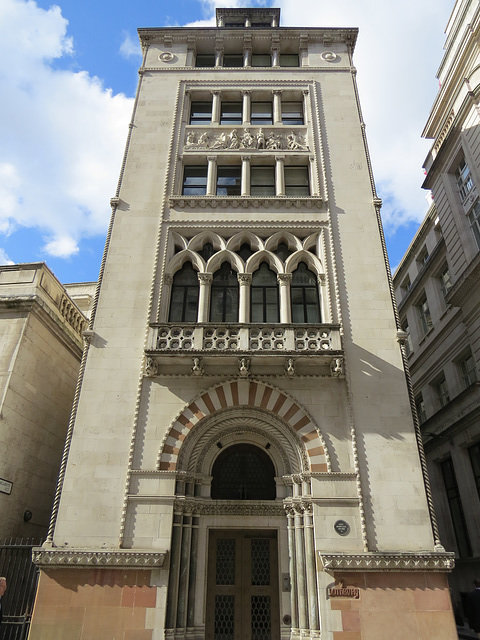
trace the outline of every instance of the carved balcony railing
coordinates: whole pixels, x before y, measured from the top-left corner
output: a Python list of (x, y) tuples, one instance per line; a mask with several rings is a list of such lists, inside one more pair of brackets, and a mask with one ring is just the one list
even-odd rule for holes
[(262, 366), (288, 366), (290, 370), (298, 363), (302, 369), (322, 366), (329, 369), (333, 361), (343, 356), (339, 325), (328, 324), (314, 325), (260, 324), (230, 324), (208, 323), (202, 324), (165, 323), (152, 324), (147, 349), (150, 365), (167, 365), (173, 371), (172, 367), (192, 367), (192, 361), (202, 359), (202, 363), (219, 364), (236, 367), (237, 360), (248, 358), (250, 362)]

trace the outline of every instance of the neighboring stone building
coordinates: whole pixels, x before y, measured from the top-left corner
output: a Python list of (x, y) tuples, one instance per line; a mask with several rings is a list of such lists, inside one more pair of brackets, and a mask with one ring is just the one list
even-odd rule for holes
[(460, 593), (471, 590), (472, 579), (480, 575), (480, 389), (478, 372), (480, 359), (480, 201), (478, 197), (480, 182), (480, 118), (478, 108), (480, 93), (480, 51), (477, 44), (480, 31), (480, 4), (471, 0), (457, 1), (446, 31), (445, 55), (438, 73), (440, 88), (423, 134), (435, 141), (424, 165), (427, 173), (424, 187), (432, 190), (434, 202), (395, 274), (394, 280), (402, 327), (408, 334), (407, 349), (418, 414), (421, 423), (442, 542), (447, 549), (454, 549), (458, 558), (451, 582), (456, 602), (460, 606)]
[[(44, 263), (0, 266), (0, 539), (21, 537), (38, 539), (46, 537), (76, 384), (83, 344), (81, 333), (88, 322), (75, 303), (75, 293), (69, 294)], [(94, 284), (89, 283), (82, 285), (82, 303), (93, 299)]]
[(357, 29), (279, 28), (279, 9), (218, 9), (216, 28), (156, 28), (139, 30), (144, 59), (107, 245), (107, 257), (89, 340), (69, 450), (47, 543), (34, 556), (42, 571), (30, 639), (75, 637), (80, 640), (185, 638), (225, 640), (308, 638), (336, 639), (391, 637), (440, 640), (456, 636), (446, 576), (453, 560), (440, 545), (424, 481), (397, 330), (383, 239), (352, 61)]

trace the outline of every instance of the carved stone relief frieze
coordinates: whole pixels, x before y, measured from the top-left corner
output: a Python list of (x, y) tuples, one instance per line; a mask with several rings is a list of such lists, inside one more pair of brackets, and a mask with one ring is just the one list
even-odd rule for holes
[(308, 151), (309, 147), (306, 143), (305, 135), (297, 131), (292, 130), (287, 134), (279, 133), (272, 130), (267, 134), (261, 127), (257, 130), (251, 131), (246, 127), (241, 131), (234, 129), (217, 133), (205, 131), (195, 131), (189, 130), (186, 135), (185, 148), (195, 150), (207, 149), (224, 150), (237, 150), (242, 149)]

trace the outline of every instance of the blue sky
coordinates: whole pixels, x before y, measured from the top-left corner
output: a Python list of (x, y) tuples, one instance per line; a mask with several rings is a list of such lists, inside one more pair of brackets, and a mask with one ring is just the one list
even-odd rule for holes
[(422, 164), (431, 144), (420, 137), (438, 87), (435, 75), (443, 54), (444, 32), (454, 0), (382, 0), (337, 0), (333, 4), (316, 0), (282, 0), (275, 3), (208, 0), (59, 0), (56, 6), (47, 0), (0, 0), (0, 171), (0, 263), (45, 261), (63, 283), (97, 279), (110, 212), (109, 201), (115, 192), (137, 82), (140, 59), (136, 28), (143, 27), (213, 24), (215, 6), (273, 5), (281, 8), (283, 26), (359, 26), (360, 33), (354, 58), (358, 71), (358, 82), (378, 193), (384, 202), (382, 213), (391, 263), (396, 267), (427, 210), (426, 194), (420, 188), (423, 178)]

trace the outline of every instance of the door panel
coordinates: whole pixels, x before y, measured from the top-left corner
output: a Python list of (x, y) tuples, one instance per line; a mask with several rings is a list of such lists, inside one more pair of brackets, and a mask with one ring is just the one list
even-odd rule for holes
[(276, 531), (227, 531), (215, 530), (210, 532), (207, 587), (207, 603), (206, 636), (207, 640), (279, 640), (279, 632), (277, 542)]

